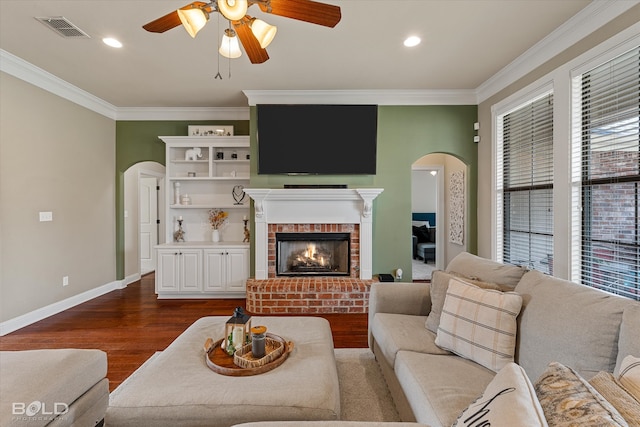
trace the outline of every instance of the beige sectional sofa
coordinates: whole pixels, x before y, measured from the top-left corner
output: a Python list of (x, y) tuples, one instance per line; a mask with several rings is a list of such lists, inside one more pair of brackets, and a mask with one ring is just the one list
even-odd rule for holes
[(109, 383), (107, 377), (107, 356), (104, 351), (91, 349), (45, 349), (41, 350), (13, 351), (0, 351), (0, 426), (68, 426), (87, 427), (103, 425), (109, 397)]
[[(515, 323), (514, 364), (510, 363), (511, 370), (523, 368), (530, 393), (534, 394), (532, 386), (544, 374), (548, 376), (551, 362), (557, 362), (587, 381), (602, 371), (617, 373), (624, 357), (628, 355), (640, 356), (640, 306), (637, 302), (519, 267), (500, 264), (464, 252), (452, 260), (446, 270), (434, 272), (431, 284), (415, 283), (374, 283), (371, 288), (369, 314), (369, 343), (380, 365), (402, 419), (426, 424), (432, 427), (451, 426), (465, 409), (475, 401), (495, 379), (500, 369), (491, 369), (473, 360), (476, 353), (462, 357), (439, 346), (446, 336), (445, 317), (448, 326), (455, 317), (447, 291), (451, 292), (453, 279), (458, 290), (459, 282), (470, 283), (490, 289), (483, 294), (499, 295), (522, 300), (519, 312), (511, 313)], [(540, 410), (539, 402), (534, 402), (533, 413)], [(539, 425), (546, 425), (542, 416)]]

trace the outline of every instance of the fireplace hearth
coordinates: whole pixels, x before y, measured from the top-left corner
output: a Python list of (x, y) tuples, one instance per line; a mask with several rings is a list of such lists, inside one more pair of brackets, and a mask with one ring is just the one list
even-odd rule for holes
[(276, 276), (350, 276), (350, 233), (337, 233), (307, 232), (305, 233), (276, 233)]

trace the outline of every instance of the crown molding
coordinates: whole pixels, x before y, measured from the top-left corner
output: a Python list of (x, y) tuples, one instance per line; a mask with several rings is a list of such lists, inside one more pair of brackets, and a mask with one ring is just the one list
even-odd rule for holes
[[(250, 106), (267, 103), (322, 103), (345, 104), (412, 105), (477, 105), (494, 95), (631, 8), (639, 4), (640, 0), (595, 0), (585, 8), (475, 89), (469, 90), (264, 90), (243, 90)], [(249, 120), (249, 111), (248, 107), (228, 108), (202, 107), (117, 107), (0, 48), (0, 71), (4, 72), (114, 120)]]
[(563, 51), (570, 47), (612, 20), (638, 4), (639, 0), (595, 0), (563, 24), (482, 84), (476, 89), (477, 97), (477, 104), (481, 103), (534, 70)]
[(42, 89), (52, 93), (111, 119), (115, 119), (117, 108), (113, 105), (85, 91), (26, 61), (0, 48), (0, 71), (4, 72)]
[(249, 107), (177, 107), (173, 108), (169, 107), (121, 107), (117, 109), (116, 120), (120, 120), (124, 121), (131, 120), (145, 120), (149, 121), (160, 120), (249, 120), (250, 116), (250, 111)]
[(476, 105), (476, 95), (474, 90), (244, 90), (243, 93), (247, 96), (250, 107), (259, 104), (298, 104), (302, 103), (313, 104), (362, 104), (397, 105)]

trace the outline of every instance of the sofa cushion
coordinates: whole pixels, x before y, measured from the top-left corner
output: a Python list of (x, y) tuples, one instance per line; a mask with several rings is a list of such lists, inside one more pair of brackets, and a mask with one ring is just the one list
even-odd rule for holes
[(613, 373), (617, 375), (624, 358), (629, 355), (640, 356), (640, 326), (640, 303), (631, 303), (624, 309), (620, 329), (618, 347), (618, 352), (615, 369), (614, 369)]
[(621, 415), (629, 425), (631, 427), (640, 427), (640, 403), (617, 381), (613, 374), (602, 371), (592, 378), (589, 382)]
[(599, 427), (603, 426), (618, 427), (627, 426), (626, 422), (614, 407), (609, 403), (586, 381), (572, 369), (556, 362), (551, 362), (534, 385), (538, 399), (543, 409), (546, 419), (550, 426), (565, 427)]
[(500, 263), (471, 254), (467, 252), (463, 252), (450, 261), (446, 269), (447, 272), (455, 272), (463, 276), (477, 280), (492, 283), (496, 283), (505, 286), (511, 287), (510, 291), (516, 286), (524, 274), (527, 270), (522, 267)]
[(451, 353), (435, 345), (435, 334), (424, 328), (425, 316), (419, 316), (399, 314), (383, 313), (375, 313), (371, 327), (373, 336), (383, 354), (390, 366), (394, 365), (397, 352), (402, 350), (406, 350), (432, 354), (449, 354)]
[[(450, 279), (463, 277), (453, 271), (449, 273), (441, 270), (434, 270), (432, 274), (430, 292), (432, 306), (425, 323), (425, 327), (436, 334), (440, 323), (442, 310)], [(502, 288), (497, 284), (466, 278), (464, 280), (477, 286), (484, 289), (507, 290)]]
[(523, 307), (519, 318), (516, 362), (524, 368), (532, 381), (542, 374), (550, 362), (556, 361), (573, 368), (582, 376), (589, 379), (601, 371), (613, 372), (618, 348), (618, 337), (623, 311), (632, 301), (554, 277), (533, 270), (526, 273), (515, 289), (523, 298)]
[(517, 326), (516, 319), (520, 311), (523, 299), (516, 293), (482, 289), (476, 286), (457, 279), (451, 279), (445, 300), (442, 315), (435, 342), (439, 346), (478, 363), (496, 372), (502, 369), (505, 365), (514, 360)]
[(631, 394), (638, 400), (640, 401), (640, 358), (632, 356), (626, 356), (623, 360), (619, 374), (618, 379), (625, 388)]
[(489, 384), (480, 397), (466, 408), (454, 423), (452, 427), (490, 426), (531, 427), (548, 427), (546, 419), (536, 396), (534, 388), (523, 369), (515, 363), (510, 363), (501, 369)]
[[(27, 404), (34, 403), (40, 403), (45, 411), (53, 411), (55, 404), (65, 404), (71, 406), (74, 402), (106, 377), (107, 371), (107, 354), (101, 350), (83, 349), (44, 349), (42, 350), (10, 351), (0, 351), (0, 425), (4, 419), (4, 415), (13, 413), (11, 405), (15, 402)], [(37, 420), (28, 425), (45, 425), (49, 422), (47, 417), (36, 416)], [(34, 415), (40, 415), (37, 405), (34, 409)]]
[(433, 427), (449, 427), (464, 409), (479, 396), (495, 376), (494, 372), (471, 361), (454, 355), (449, 356), (428, 354), (406, 351), (400, 351), (397, 355), (394, 369), (399, 383), (408, 401), (417, 422), (423, 423)]

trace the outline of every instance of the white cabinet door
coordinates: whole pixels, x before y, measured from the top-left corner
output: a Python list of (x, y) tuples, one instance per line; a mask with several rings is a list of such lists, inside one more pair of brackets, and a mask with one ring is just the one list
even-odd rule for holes
[(183, 249), (179, 251), (180, 271), (181, 280), (180, 283), (180, 291), (197, 292), (202, 291), (202, 251), (195, 249), (188, 250)]
[(225, 277), (225, 254), (223, 249), (204, 250), (204, 292), (210, 291), (217, 292), (224, 291)]
[(179, 290), (180, 277), (179, 272), (180, 268), (178, 250), (158, 250), (157, 259), (157, 263), (158, 267), (156, 273), (156, 292), (178, 292)]
[(227, 280), (227, 285), (226, 289), (229, 291), (246, 291), (246, 283), (249, 273), (249, 249), (229, 249), (224, 252), (226, 252)]

